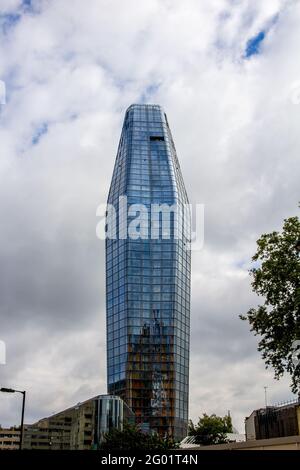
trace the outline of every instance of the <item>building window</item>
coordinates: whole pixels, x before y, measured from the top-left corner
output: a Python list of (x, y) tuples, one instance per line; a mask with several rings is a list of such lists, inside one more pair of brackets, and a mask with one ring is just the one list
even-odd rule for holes
[(164, 141), (164, 137), (162, 136), (150, 136), (150, 141)]

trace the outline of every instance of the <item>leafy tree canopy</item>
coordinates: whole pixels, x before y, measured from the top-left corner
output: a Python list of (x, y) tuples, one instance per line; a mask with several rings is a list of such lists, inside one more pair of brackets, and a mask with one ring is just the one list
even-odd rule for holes
[(206, 445), (219, 444), (228, 442), (227, 437), (227, 433), (233, 432), (232, 422), (230, 416), (219, 417), (214, 414), (211, 415), (203, 414), (195, 426), (190, 419), (188, 434), (191, 436), (195, 436), (195, 444)]
[(155, 433), (153, 434), (146, 434), (133, 425), (126, 423), (123, 428), (123, 430), (113, 429), (105, 435), (100, 447), (103, 450), (118, 450), (139, 451), (162, 450), (174, 449), (178, 447), (174, 440), (168, 437), (164, 438)]
[(282, 231), (263, 234), (257, 242), (257, 250), (252, 260), (256, 265), (249, 271), (252, 278), (252, 288), (255, 293), (264, 298), (264, 302), (256, 308), (251, 308), (246, 315), (240, 315), (241, 320), (248, 320), (252, 331), (261, 338), (258, 344), (258, 349), (261, 353), (267, 367), (272, 366), (275, 372), (275, 376), (278, 380), (286, 372), (290, 373), (292, 381), (291, 386), (294, 393), (299, 392), (300, 369), (298, 357), (298, 348), (300, 344), (300, 256), (299, 248), (300, 238), (300, 222), (298, 217), (291, 217), (284, 221)]

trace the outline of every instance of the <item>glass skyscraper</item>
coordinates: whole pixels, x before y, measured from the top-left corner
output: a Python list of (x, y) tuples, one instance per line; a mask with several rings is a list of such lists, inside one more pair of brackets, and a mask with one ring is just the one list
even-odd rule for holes
[[(139, 105), (133, 104), (126, 112), (115, 164), (108, 200), (108, 207), (112, 205), (116, 211), (117, 226), (115, 232), (106, 238), (106, 293), (107, 315), (107, 367), (108, 393), (120, 396), (135, 413), (137, 423), (146, 431), (156, 431), (161, 435), (167, 435), (180, 439), (186, 435), (188, 416), (190, 300), (190, 277), (191, 269), (189, 243), (190, 219), (186, 212), (170, 213), (170, 227), (168, 235), (160, 214), (158, 223), (151, 219), (151, 208), (154, 204), (182, 207), (189, 203), (167, 118), (161, 107), (156, 105)], [(140, 211), (140, 237), (123, 236), (132, 221), (137, 204), (142, 205), (150, 212)], [(184, 226), (181, 236), (175, 236), (178, 228)]]

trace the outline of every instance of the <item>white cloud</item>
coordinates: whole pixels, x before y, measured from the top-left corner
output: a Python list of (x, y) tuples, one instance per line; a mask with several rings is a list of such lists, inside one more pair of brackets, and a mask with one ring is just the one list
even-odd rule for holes
[(21, 0), (3, 0), (1, 1), (0, 10), (0, 14), (8, 14), (12, 12), (16, 11), (21, 4), (22, 3)]
[[(206, 204), (205, 245), (203, 252), (193, 254), (193, 282), (190, 411), (193, 419), (204, 411), (224, 413), (231, 408), (235, 424), (242, 430), (244, 416), (263, 403), (263, 386), (268, 384), (270, 401), (278, 401), (289, 396), (287, 381), (273, 382), (271, 370), (266, 372), (256, 349), (256, 340), (237, 316), (258, 301), (251, 293), (247, 271), (259, 233), (279, 228), (283, 218), (295, 214), (298, 197), (299, 107), (291, 99), (292, 87), (300, 78), (300, 67), (296, 54), (300, 41), (299, 25), (300, 5), (283, 1), (167, 1), (89, 1), (88, 6), (79, 0), (63, 3), (56, 1), (34, 1), (35, 14), (28, 12), (3, 35), (0, 44), (0, 78), (7, 83), (7, 104), (1, 107), (0, 211), (2, 223), (0, 253), (3, 284), (0, 339), (7, 342), (7, 366), (1, 366), (1, 385), (26, 388), (28, 392), (27, 421), (44, 416), (96, 393), (105, 392), (104, 337), (104, 246), (95, 238), (96, 207), (106, 199), (125, 108), (141, 99), (162, 104), (167, 112), (191, 201)], [(264, 40), (262, 54), (243, 60), (247, 41), (265, 27), (278, 12), (278, 19)], [(0, 396), (0, 423), (12, 424), (18, 420), (17, 402)], [(21, 12), (20, 2), (1, 2), (1, 13)], [(46, 131), (34, 146), (31, 141), (46, 124)]]

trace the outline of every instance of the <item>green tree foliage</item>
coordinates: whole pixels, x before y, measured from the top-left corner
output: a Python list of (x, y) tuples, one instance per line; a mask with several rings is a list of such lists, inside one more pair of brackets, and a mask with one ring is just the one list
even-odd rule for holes
[(290, 373), (292, 380), (291, 386), (293, 392), (299, 391), (300, 368), (295, 359), (295, 341), (300, 339), (300, 255), (299, 251), (300, 229), (300, 222), (297, 216), (285, 219), (282, 231), (263, 234), (257, 242), (257, 251), (251, 260), (257, 264), (249, 271), (252, 278), (252, 288), (255, 293), (264, 298), (263, 304), (249, 310), (246, 315), (240, 315), (241, 320), (248, 320), (252, 331), (261, 338), (258, 344), (258, 349), (261, 353), (267, 367), (272, 366), (275, 372), (275, 376), (278, 380), (286, 372)]
[(104, 439), (100, 447), (103, 450), (111, 451), (112, 450), (143, 451), (176, 449), (178, 446), (173, 439), (167, 437), (163, 438), (156, 434), (145, 434), (135, 426), (125, 423), (122, 431), (117, 429), (113, 429), (103, 437)]
[(219, 444), (228, 442), (227, 437), (227, 433), (233, 433), (232, 421), (230, 416), (219, 417), (214, 414), (211, 415), (203, 414), (195, 426), (190, 419), (188, 433), (191, 436), (195, 436), (195, 444), (206, 445)]

